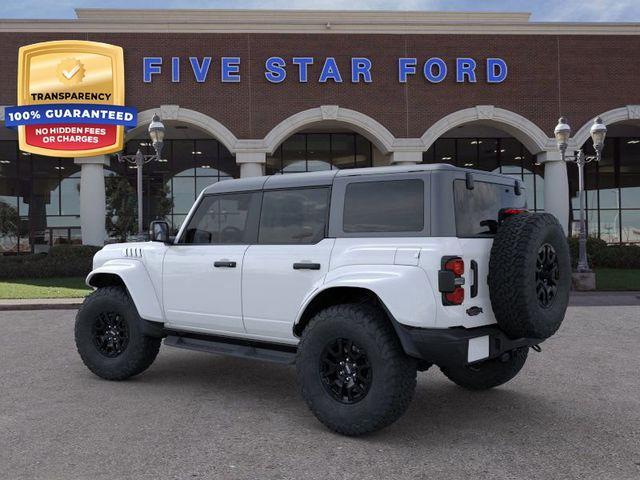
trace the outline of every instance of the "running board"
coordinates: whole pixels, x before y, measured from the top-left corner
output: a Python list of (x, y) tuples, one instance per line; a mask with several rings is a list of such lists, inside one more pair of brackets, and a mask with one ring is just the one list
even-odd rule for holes
[(229, 356), (254, 359), (284, 364), (293, 364), (295, 361), (296, 347), (278, 344), (273, 344), (223, 337), (200, 335), (184, 335), (170, 334), (164, 339), (164, 344), (169, 346), (203, 352)]

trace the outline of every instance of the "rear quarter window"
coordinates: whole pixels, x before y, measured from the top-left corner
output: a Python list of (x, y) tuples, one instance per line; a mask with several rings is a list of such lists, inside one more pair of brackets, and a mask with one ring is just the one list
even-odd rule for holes
[(363, 182), (355, 182), (347, 185), (345, 194), (343, 218), (343, 232), (348, 233), (398, 232), (421, 232), (424, 228), (424, 182), (420, 179), (409, 179), (405, 180), (398, 180)]
[(489, 182), (475, 181), (473, 189), (467, 189), (465, 180), (458, 179), (454, 181), (454, 200), (456, 231), (458, 237), (493, 237), (497, 231), (499, 210), (503, 208), (526, 208), (526, 195), (515, 195), (513, 187)]

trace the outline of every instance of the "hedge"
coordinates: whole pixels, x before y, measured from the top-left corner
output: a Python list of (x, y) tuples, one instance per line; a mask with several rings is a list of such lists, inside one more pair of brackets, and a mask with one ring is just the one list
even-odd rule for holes
[[(608, 245), (605, 241), (590, 236), (587, 240), (587, 256), (590, 268), (609, 268), (640, 269), (640, 246), (636, 245)], [(578, 238), (571, 237), (569, 241), (573, 266), (576, 266), (578, 258)]]
[[(12, 256), (0, 256), (0, 279), (35, 278), (85, 276), (92, 270), (92, 256), (101, 248), (92, 246), (66, 245), (59, 245), (51, 248), (48, 254), (39, 254)], [(602, 240), (589, 236), (587, 243), (587, 252), (589, 264), (592, 268), (611, 268), (640, 269), (640, 246), (632, 245), (608, 245)], [(578, 253), (578, 238), (570, 238), (569, 243), (573, 266), (577, 265)]]
[(68, 245), (59, 245), (51, 248), (48, 254), (42, 253), (38, 254), (11, 256), (0, 256), (0, 279), (36, 278), (85, 276), (92, 270), (92, 256), (101, 248), (92, 246)]

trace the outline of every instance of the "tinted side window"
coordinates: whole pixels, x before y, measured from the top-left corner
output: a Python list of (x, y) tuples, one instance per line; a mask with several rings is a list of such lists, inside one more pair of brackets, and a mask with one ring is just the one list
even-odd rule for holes
[(516, 196), (513, 187), (491, 183), (475, 181), (473, 190), (466, 189), (466, 182), (462, 180), (454, 180), (454, 198), (456, 227), (457, 235), (461, 237), (493, 237), (497, 231), (499, 210), (503, 208), (525, 208), (525, 195)]
[(188, 244), (250, 244), (256, 242), (257, 230), (257, 222), (260, 206), (260, 193), (231, 193), (225, 194), (208, 196), (204, 197), (190, 221), (180, 242)]
[(280, 190), (264, 192), (259, 232), (259, 244), (315, 244), (325, 237), (329, 204), (330, 192), (329, 188), (304, 188), (302, 189)]
[(419, 179), (400, 180), (350, 183), (346, 188), (343, 219), (343, 229), (345, 233), (364, 232), (421, 232), (424, 228), (424, 182)]

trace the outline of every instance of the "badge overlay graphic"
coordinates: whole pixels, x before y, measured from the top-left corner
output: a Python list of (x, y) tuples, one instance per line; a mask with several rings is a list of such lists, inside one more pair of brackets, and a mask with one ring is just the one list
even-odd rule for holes
[(44, 155), (63, 157), (85, 157), (122, 151), (125, 127), (135, 127), (137, 123), (137, 114), (134, 108), (124, 106), (124, 70), (123, 51), (121, 47), (97, 42), (71, 40), (44, 42), (19, 48), (18, 77), (18, 106), (5, 108), (5, 124), (9, 127), (17, 127), (19, 134), (19, 148), (24, 151)]

